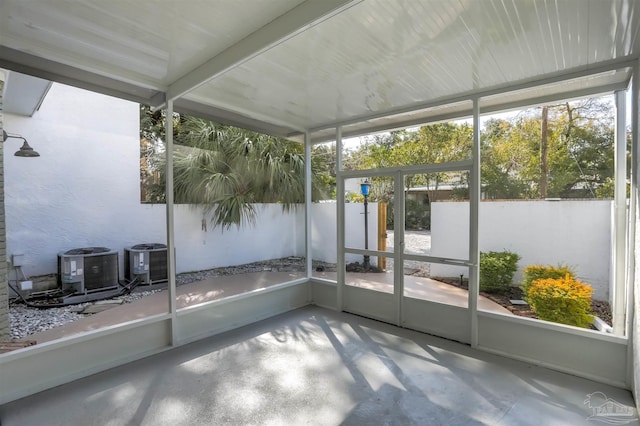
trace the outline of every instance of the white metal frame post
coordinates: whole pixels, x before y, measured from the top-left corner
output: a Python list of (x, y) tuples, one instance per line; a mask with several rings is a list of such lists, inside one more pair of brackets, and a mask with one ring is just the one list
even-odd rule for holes
[(344, 310), (344, 302), (343, 293), (345, 282), (345, 253), (344, 249), (345, 245), (345, 208), (344, 179), (342, 175), (343, 168), (342, 159), (342, 127), (336, 128), (336, 171), (337, 175), (336, 184), (336, 197), (337, 237), (337, 282), (336, 303), (338, 312)]
[(469, 186), (470, 192), (469, 261), (468, 305), (470, 320), (470, 341), (472, 347), (478, 347), (478, 326), (477, 305), (479, 294), (479, 221), (480, 183), (480, 116), (479, 101), (477, 98), (473, 100), (473, 136), (472, 163)]
[(615, 334), (622, 336), (625, 332), (625, 296), (626, 290), (625, 275), (626, 227), (627, 217), (626, 204), (626, 93), (622, 91), (615, 91), (615, 107), (616, 115), (614, 144), (615, 148), (614, 167), (615, 172), (614, 189), (613, 247), (612, 256), (613, 276), (613, 330)]
[(394, 179), (394, 252), (393, 256), (394, 260), (394, 283), (393, 287), (396, 298), (396, 325), (403, 326), (403, 315), (402, 304), (404, 293), (404, 259), (405, 237), (405, 187), (404, 183), (405, 179), (405, 174), (399, 172), (392, 175)]
[[(312, 164), (311, 154), (312, 150), (309, 132), (305, 132), (304, 140), (305, 156), (305, 248), (306, 270), (306, 279), (312, 279), (313, 267), (312, 232)], [(311, 284), (309, 286), (309, 302), (313, 300)]]
[(636, 339), (638, 333), (636, 329), (636, 293), (635, 289), (636, 285), (636, 222), (639, 180), (640, 140), (640, 59), (637, 59), (633, 69), (631, 88), (631, 129), (632, 133), (631, 144), (631, 189), (628, 219), (629, 227), (628, 231), (627, 266), (627, 281), (628, 285), (627, 304), (627, 335), (628, 339), (627, 356), (627, 380), (636, 398), (638, 393), (636, 378), (637, 373), (634, 367), (636, 359), (636, 350), (638, 346)]
[(165, 186), (166, 208), (167, 248), (167, 268), (168, 283), (169, 311), (171, 315), (171, 345), (176, 345), (178, 342), (176, 318), (177, 318), (176, 285), (176, 270), (175, 247), (174, 222), (174, 184), (173, 179), (174, 175), (173, 170), (173, 101), (169, 100), (166, 107), (165, 128), (165, 133), (166, 177)]

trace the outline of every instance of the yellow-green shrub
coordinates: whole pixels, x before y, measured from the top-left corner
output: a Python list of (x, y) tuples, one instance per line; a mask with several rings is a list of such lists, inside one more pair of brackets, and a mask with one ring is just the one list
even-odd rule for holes
[(523, 294), (523, 298), (527, 301), (530, 286), (533, 281), (540, 279), (556, 279), (563, 278), (568, 275), (572, 278), (575, 278), (573, 271), (568, 266), (562, 265), (557, 266), (534, 264), (536, 265), (530, 265), (524, 268), (523, 275), (523, 280), (520, 286)]
[(534, 280), (529, 287), (528, 301), (533, 311), (537, 314), (539, 319), (586, 328), (592, 323), (593, 318), (590, 314), (591, 310), (591, 300), (593, 289), (588, 285), (581, 282), (566, 274), (564, 278), (552, 279), (551, 278)]

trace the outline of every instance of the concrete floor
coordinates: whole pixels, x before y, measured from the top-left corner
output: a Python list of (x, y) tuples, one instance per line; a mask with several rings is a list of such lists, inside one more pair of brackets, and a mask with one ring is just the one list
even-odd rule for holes
[(633, 407), (633, 399), (628, 391), (474, 350), (467, 346), (348, 314), (312, 307), (306, 307), (265, 321), (156, 355), (10, 403), (0, 407), (0, 422), (3, 426), (26, 425), (195, 425), (240, 424), (298, 425), (369, 425), (388, 424), (449, 425), (561, 425), (637, 424), (636, 413), (614, 419), (600, 414), (591, 418), (601, 406)]

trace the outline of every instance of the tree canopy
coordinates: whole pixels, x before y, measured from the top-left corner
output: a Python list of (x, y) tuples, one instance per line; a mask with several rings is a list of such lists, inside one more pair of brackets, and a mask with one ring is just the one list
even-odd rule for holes
[[(611, 197), (612, 193), (606, 190), (614, 176), (614, 134), (613, 105), (605, 99), (596, 98), (547, 106), (548, 117), (545, 124), (539, 107), (527, 110), (508, 120), (502, 119), (489, 119), (481, 133), (482, 168), (481, 173), (484, 190), (488, 198), (586, 198)], [(547, 135), (544, 150), (542, 133), (545, 126)]]
[[(481, 178), (483, 197), (493, 199), (578, 198), (611, 198), (614, 173), (614, 138), (613, 103), (608, 99), (594, 98), (546, 106), (546, 120), (543, 120), (542, 108), (531, 108), (508, 118), (488, 118), (481, 130)], [(363, 169), (456, 161), (471, 158), (472, 137), (473, 129), (468, 123), (443, 123), (368, 137), (359, 149), (349, 152), (344, 161), (346, 169)], [(435, 191), (442, 182), (451, 182), (453, 174), (434, 173), (427, 175), (411, 175), (404, 183), (408, 189), (419, 185)]]
[[(613, 197), (614, 137), (613, 103), (609, 99), (596, 98), (528, 109), (508, 118), (491, 118), (485, 121), (481, 133), (481, 183), (484, 197), (494, 199), (523, 199), (552, 197), (573, 198)], [(302, 144), (196, 118), (174, 114), (174, 176), (175, 202), (189, 204), (201, 208), (212, 223), (226, 228), (251, 223), (256, 219), (255, 203), (279, 203), (288, 208), (304, 201), (304, 149)], [(344, 154), (343, 162), (346, 170), (361, 170), (458, 161), (472, 158), (473, 128), (466, 122), (449, 122), (364, 137), (360, 146)], [(164, 202), (164, 112), (152, 112), (146, 107), (141, 107), (141, 182), (143, 202)], [(312, 200), (335, 198), (336, 174), (336, 158), (335, 145), (314, 145), (312, 153)], [(434, 201), (440, 184), (461, 185), (459, 193), (466, 197), (466, 174), (458, 173), (409, 174), (404, 181), (405, 188), (426, 187), (430, 200)], [(393, 193), (391, 178), (373, 178), (372, 200), (391, 200)]]

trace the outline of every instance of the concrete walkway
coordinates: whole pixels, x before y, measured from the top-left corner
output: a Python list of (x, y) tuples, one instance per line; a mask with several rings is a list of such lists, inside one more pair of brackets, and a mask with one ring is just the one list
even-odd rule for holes
[[(404, 296), (429, 301), (462, 307), (468, 307), (468, 291), (439, 281), (428, 278), (409, 275), (404, 275)], [(346, 274), (346, 284), (358, 287), (392, 294), (394, 290), (393, 277), (393, 271), (389, 272), (377, 273), (350, 273)], [(479, 296), (478, 303), (478, 307), (483, 310), (512, 315), (510, 311), (498, 304), (482, 296)], [(327, 272), (325, 273), (315, 273), (313, 276), (332, 280), (336, 280), (337, 273), (333, 272)]]
[[(177, 305), (178, 309), (261, 289), (303, 277), (302, 272), (277, 272), (266, 271), (260, 272), (216, 277), (177, 287)], [(143, 298), (134, 302), (118, 305), (68, 324), (28, 336), (23, 340), (34, 340), (38, 343), (46, 342), (88, 331), (95, 330), (154, 315), (169, 312), (169, 303), (166, 290)], [(463, 307), (467, 306), (467, 292), (462, 289), (427, 278), (405, 276), (405, 296)], [(393, 293), (393, 273), (349, 273), (347, 277), (347, 284), (389, 293)], [(508, 310), (484, 297), (479, 297), (479, 309), (506, 314), (511, 314)], [(326, 278), (336, 280), (336, 273), (329, 272), (322, 275)]]

